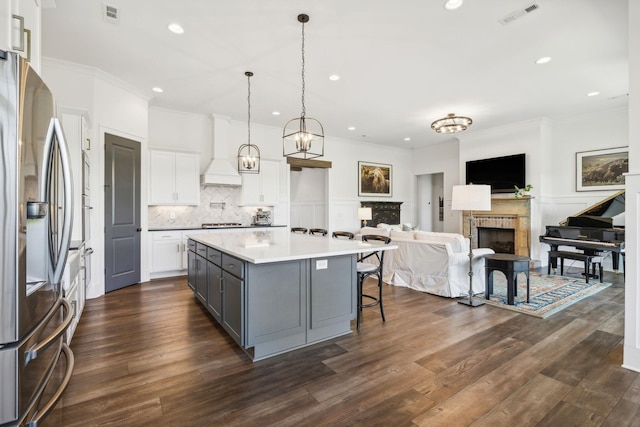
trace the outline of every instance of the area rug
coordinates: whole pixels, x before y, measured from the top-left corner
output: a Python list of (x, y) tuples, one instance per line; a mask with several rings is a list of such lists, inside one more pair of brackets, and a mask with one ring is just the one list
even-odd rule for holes
[(610, 286), (609, 282), (601, 283), (596, 279), (591, 281), (587, 284), (584, 279), (542, 274), (530, 272), (530, 302), (526, 303), (526, 276), (521, 273), (518, 277), (518, 290), (513, 305), (507, 305), (507, 299), (506, 280), (504, 275), (498, 272), (493, 272), (494, 281), (493, 293), (487, 301), (483, 295), (477, 297), (486, 303), (498, 307), (542, 318), (549, 316), (573, 304)]

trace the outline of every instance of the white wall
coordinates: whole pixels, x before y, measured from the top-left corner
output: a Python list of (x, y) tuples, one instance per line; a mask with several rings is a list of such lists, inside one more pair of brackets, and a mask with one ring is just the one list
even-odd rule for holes
[(538, 119), (505, 126), (484, 131), (460, 135), (460, 144), (459, 183), (465, 183), (465, 166), (467, 161), (517, 154), (526, 152), (526, 183), (534, 186), (531, 193), (535, 198), (531, 200), (531, 259), (540, 260), (542, 251), (537, 237), (541, 234), (540, 205), (540, 190), (544, 187), (543, 178), (540, 172), (542, 165), (542, 150), (545, 145), (543, 130), (548, 125), (546, 120)]
[(328, 228), (327, 207), (328, 194), (327, 190), (328, 170), (320, 168), (303, 168), (303, 171), (290, 171), (290, 220), (291, 226), (296, 226), (308, 228)]
[[(357, 231), (359, 227), (357, 216), (357, 209), (360, 205), (360, 200), (403, 201), (401, 215), (402, 222), (414, 222), (413, 201), (414, 184), (411, 172), (411, 151), (363, 142), (340, 139), (325, 136), (325, 155), (321, 160), (332, 162), (332, 168), (327, 171), (327, 215), (325, 227), (332, 231), (337, 230)], [(149, 131), (150, 145), (178, 149), (187, 149), (175, 129), (186, 129), (188, 133), (189, 151), (199, 151), (202, 155), (201, 172), (211, 157), (213, 143), (211, 135), (205, 128), (210, 125), (210, 117), (186, 114), (181, 112), (151, 108), (149, 112)], [(358, 197), (358, 160), (370, 162), (389, 164), (393, 165), (393, 186), (392, 197)], [(259, 147), (263, 159), (282, 160), (282, 129), (278, 128), (251, 124), (251, 142)], [(239, 145), (245, 143), (247, 138), (247, 123), (243, 121), (230, 120), (231, 125), (226, 150), (228, 159), (236, 159)], [(278, 213), (285, 209), (289, 211), (289, 177), (287, 173), (286, 180), (282, 179), (286, 200), (275, 208)]]
[(54, 94), (58, 105), (73, 109), (88, 111), (93, 125), (89, 132), (92, 143), (89, 155), (91, 166), (90, 183), (91, 187), (90, 202), (93, 207), (91, 221), (91, 246), (95, 252), (92, 258), (92, 284), (87, 290), (87, 298), (94, 298), (104, 294), (104, 232), (104, 200), (103, 196), (104, 180), (104, 133), (106, 132), (140, 142), (142, 155), (141, 172), (141, 226), (143, 230), (141, 237), (141, 263), (142, 281), (148, 280), (147, 225), (147, 200), (148, 188), (144, 178), (147, 174), (148, 163), (145, 154), (147, 150), (148, 118), (148, 99), (124, 83), (100, 71), (88, 67), (43, 57), (42, 71), (43, 77)]
[(444, 220), (440, 231), (461, 233), (462, 229), (462, 217), (460, 212), (451, 210), (451, 195), (453, 185), (458, 185), (460, 182), (459, 142), (457, 138), (453, 138), (440, 144), (434, 145), (421, 149), (415, 150), (411, 152), (412, 164), (412, 170), (414, 175), (432, 174), (442, 174), (443, 180), (442, 185), (444, 197)]
[(149, 111), (148, 133), (149, 137), (149, 147), (160, 148), (167, 148), (200, 153), (200, 171), (203, 172), (211, 157), (211, 153), (213, 141), (212, 132), (212, 119), (208, 116), (151, 107)]
[(416, 177), (417, 182), (416, 191), (416, 198), (415, 202), (416, 208), (416, 225), (420, 230), (427, 231), (433, 231), (433, 206), (432, 208), (433, 200), (433, 186), (432, 177), (436, 174), (423, 174)]
[(630, 160), (629, 164), (630, 172), (626, 178), (626, 239), (627, 269), (625, 277), (625, 321), (624, 344), (623, 366), (634, 371), (640, 371), (640, 293), (638, 289), (640, 278), (638, 243), (638, 229), (640, 198), (640, 125), (638, 119), (640, 115), (640, 3), (636, 0), (629, 0), (629, 112), (628, 117)]
[[(533, 185), (531, 209), (531, 257), (545, 265), (548, 246), (539, 243), (538, 236), (544, 234), (546, 225), (555, 225), (565, 218), (582, 210), (614, 193), (615, 191), (576, 192), (576, 152), (625, 146), (628, 140), (627, 125), (628, 121), (626, 109), (613, 109), (594, 114), (570, 117), (556, 120), (538, 119), (509, 125), (484, 131), (460, 134), (459, 183), (464, 182), (465, 161), (522, 153), (526, 153), (526, 182)], [(605, 269), (612, 270), (611, 259), (607, 258), (604, 263)]]

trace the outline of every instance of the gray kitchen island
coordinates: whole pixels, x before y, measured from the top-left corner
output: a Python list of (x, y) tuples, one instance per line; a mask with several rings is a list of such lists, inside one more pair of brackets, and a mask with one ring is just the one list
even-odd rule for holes
[(255, 361), (352, 332), (350, 322), (356, 317), (356, 255), (374, 250), (387, 250), (396, 248), (393, 244), (383, 245), (353, 240), (342, 240), (325, 237), (294, 234), (286, 228), (189, 236), (188, 245), (188, 283), (197, 298), (245, 352)]

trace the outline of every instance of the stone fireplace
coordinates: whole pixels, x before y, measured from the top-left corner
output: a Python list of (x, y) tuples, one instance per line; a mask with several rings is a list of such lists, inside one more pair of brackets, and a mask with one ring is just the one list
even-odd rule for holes
[[(530, 196), (516, 198), (512, 196), (506, 197), (493, 197), (491, 211), (473, 211), (474, 220), (471, 229), (471, 234), (473, 238), (472, 247), (477, 249), (480, 235), (479, 228), (483, 236), (483, 244), (488, 240), (493, 242), (499, 250), (493, 248), (496, 252), (513, 253), (517, 255), (530, 256), (531, 212)], [(463, 211), (463, 232), (464, 236), (469, 236), (469, 211)], [(487, 245), (482, 247), (491, 247)]]

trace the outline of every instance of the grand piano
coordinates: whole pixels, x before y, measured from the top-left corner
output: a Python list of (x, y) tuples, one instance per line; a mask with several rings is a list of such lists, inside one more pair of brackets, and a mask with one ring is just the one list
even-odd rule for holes
[[(546, 226), (546, 234), (539, 237), (539, 241), (550, 245), (552, 251), (557, 251), (559, 246), (573, 247), (591, 255), (599, 255), (605, 252), (612, 252), (613, 269), (618, 272), (621, 253), (624, 254), (624, 244), (625, 236), (623, 226), (613, 226), (613, 218), (625, 211), (625, 191), (622, 190), (576, 214), (567, 218), (557, 226)], [(552, 263), (556, 263), (557, 259), (552, 259)], [(551, 265), (555, 269), (557, 265)]]

